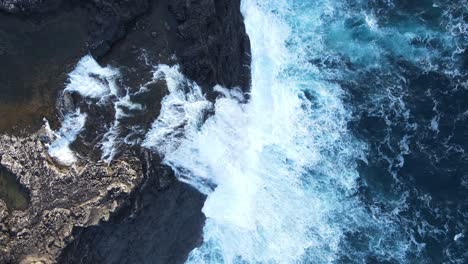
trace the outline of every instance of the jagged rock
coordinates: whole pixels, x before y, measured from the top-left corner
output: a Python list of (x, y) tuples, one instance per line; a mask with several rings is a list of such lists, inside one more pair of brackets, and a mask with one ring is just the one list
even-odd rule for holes
[[(44, 131), (25, 137), (0, 135), (0, 164), (17, 176), (20, 183), (30, 192), (30, 204), (28, 210), (8, 212), (5, 202), (0, 201), (0, 262), (48, 263), (55, 262), (60, 251), (79, 235), (75, 230), (82, 229), (83, 239), (77, 242), (64, 259), (76, 260), (83, 257), (83, 250), (89, 252), (88, 260), (92, 263), (124, 257), (130, 262), (138, 260), (143, 256), (149, 256), (148, 263), (153, 262), (159, 253), (154, 248), (166, 253), (167, 259), (182, 261), (193, 247), (200, 243), (204, 218), (201, 212), (204, 196), (182, 183), (174, 183), (174, 177), (168, 168), (163, 168), (156, 157), (137, 158), (126, 150), (109, 166), (92, 158), (89, 149), (80, 145), (96, 148), (97, 133), (102, 135), (104, 131), (96, 131), (95, 123), (109, 124), (113, 119), (114, 114), (112, 106), (92, 106), (80, 104), (76, 94), (65, 94), (58, 108), (65, 112), (79, 107), (87, 111), (90, 122), (86, 124), (85, 130), (97, 132), (89, 137), (85, 131), (75, 142), (74, 149), (86, 153), (77, 153), (85, 159), (71, 167), (58, 166), (47, 154), (46, 144), (52, 140)], [(104, 61), (116, 50), (125, 56), (139, 52), (143, 48), (160, 56), (152, 63), (178, 63), (186, 76), (200, 84), (211, 99), (209, 92), (216, 83), (230, 88), (238, 86), (246, 91), (250, 84), (250, 48), (240, 12), (240, 1), (186, 0), (155, 1), (143, 0), (85, 0), (81, 1), (13, 0), (0, 0), (0, 11), (24, 15), (19, 17), (28, 19), (29, 14), (46, 16), (63, 12), (60, 4), (67, 4), (82, 11), (86, 26), (88, 48), (93, 56)], [(99, 221), (109, 219), (110, 215), (128, 201), (129, 194), (141, 184), (144, 170), (148, 163), (153, 163), (148, 170), (151, 175), (132, 203), (138, 210), (130, 210), (120, 219), (95, 226)], [(139, 41), (125, 43), (127, 33), (138, 31), (150, 35), (149, 40), (137, 34)], [(155, 94), (155, 107), (145, 111), (153, 117), (158, 114), (157, 104), (163, 95)], [(144, 245), (126, 248), (141, 238), (151, 241), (157, 240), (154, 245)], [(124, 249), (116, 255), (111, 249), (118, 246)], [(120, 40), (125, 44), (117, 48), (115, 43)], [(176, 61), (169, 60), (172, 54), (176, 54)], [(177, 258), (170, 259), (169, 254), (178, 254)], [(142, 48), (141, 42), (151, 43)], [(151, 123), (145, 116), (145, 123)], [(152, 12), (150, 16), (144, 16), (148, 12)], [(150, 221), (155, 227), (149, 225)]]
[(198, 1), (174, 0), (169, 2), (169, 9), (173, 13), (178, 24), (177, 30), (178, 38), (176, 52), (184, 74), (208, 90), (217, 84), (230, 88), (239, 87), (246, 92), (250, 86), (250, 44), (240, 11), (240, 0), (224, 1), (202, 0)]
[(19, 181), (28, 191), (30, 195), (30, 205), (26, 211), (13, 211), (9, 213), (4, 202), (0, 200), (0, 263), (11, 262), (33, 263), (38, 260), (47, 263), (54, 263), (59, 252), (73, 239), (72, 232), (74, 227), (84, 227), (98, 224), (101, 220), (108, 220), (112, 212), (116, 211), (128, 197), (131, 192), (140, 184), (143, 177), (142, 165), (139, 159), (127, 153), (110, 165), (100, 162), (94, 162), (82, 161), (70, 167), (63, 167), (55, 164), (53, 160), (48, 156), (46, 146), (40, 139), (48, 136), (44, 129), (26, 138), (4, 135), (0, 135), (0, 164), (16, 175)]
[(148, 11), (149, 5), (149, 0), (87, 0), (88, 4), (87, 5), (90, 13), (89, 30), (89, 35), (88, 42), (90, 51), (94, 57), (99, 58), (105, 55), (116, 41), (123, 38), (126, 34), (129, 27), (138, 17)]

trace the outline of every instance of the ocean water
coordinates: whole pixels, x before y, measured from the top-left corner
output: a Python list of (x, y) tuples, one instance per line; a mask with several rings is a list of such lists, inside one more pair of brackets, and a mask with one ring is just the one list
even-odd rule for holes
[(163, 73), (171, 89), (163, 104), (163, 110), (147, 135), (144, 145), (164, 155), (164, 162), (172, 167), (180, 180), (189, 183), (208, 196), (202, 211), (207, 217), (202, 245), (191, 252), (186, 263), (467, 263), (466, 248), (468, 196), (467, 136), (466, 131), (468, 107), (467, 100), (466, 55), (468, 6), (466, 1), (415, 1), (265, 0), (242, 0), (242, 11), (252, 47), (252, 84), (248, 103), (238, 91), (216, 86), (219, 98), (212, 104), (200, 95), (194, 84), (164, 67)]
[[(151, 81), (140, 87), (123, 87), (119, 68), (98, 65), (90, 56), (84, 57), (70, 75), (65, 92), (79, 93), (88, 105), (111, 105), (115, 116), (110, 124), (95, 124), (105, 130), (98, 144), (104, 161), (111, 163), (122, 145), (140, 145), (159, 154), (180, 181), (190, 184), (207, 197), (202, 210), (206, 217), (202, 244), (188, 255), (187, 263), (467, 263), (468, 189), (468, 133), (467, 25), (468, 1), (324, 0), (241, 0), (241, 7), (252, 48), (252, 81), (249, 97), (234, 87), (212, 87), (219, 97), (214, 101), (209, 101), (196, 83), (184, 77), (177, 65), (154, 65)], [(61, 129), (53, 134), (58, 138), (50, 145), (49, 154), (64, 159), (62, 163), (71, 164), (77, 160), (69, 146), (82, 131), (88, 113), (78, 110), (64, 115)], [(121, 122), (123, 118), (132, 118), (132, 111), (146, 111), (144, 106), (131, 100), (136, 95), (145, 96), (151, 84), (165, 82), (168, 93), (161, 102), (161, 109), (148, 130), (143, 124), (127, 129)]]

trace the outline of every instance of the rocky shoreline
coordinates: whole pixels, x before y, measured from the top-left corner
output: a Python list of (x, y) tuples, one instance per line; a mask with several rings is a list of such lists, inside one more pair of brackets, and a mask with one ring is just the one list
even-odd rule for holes
[(1, 223), (0, 239), (1, 263), (16, 263), (21, 260), (25, 263), (40, 261), (47, 263), (52, 263), (66, 244), (73, 239), (72, 234), (73, 227), (84, 227), (97, 224), (101, 221), (109, 220), (110, 215), (123, 204), (130, 193), (141, 183), (143, 176), (142, 166), (139, 159), (134, 158), (132, 154), (124, 155), (110, 167), (102, 162), (89, 162), (68, 167), (62, 167), (49, 158), (45, 143), (52, 141), (45, 128), (26, 138), (4, 135), (0, 137), (0, 165), (16, 175), (20, 183), (27, 188), (30, 198), (29, 207), (24, 211), (15, 210), (9, 213), (4, 202), (0, 201)]
[[(29, 91), (32, 97), (25, 104), (22, 100), (11, 105), (28, 107), (30, 100), (37, 101), (40, 107), (47, 109), (43, 112), (30, 109), (32, 114), (15, 116), (9, 101), (5, 106), (8, 122), (0, 125), (0, 165), (13, 174), (29, 194), (29, 207), (25, 210), (9, 210), (6, 203), (0, 199), (0, 263), (132, 263), (182, 263), (191, 249), (200, 243), (204, 217), (201, 211), (205, 197), (187, 185), (177, 182), (171, 170), (160, 164), (160, 157), (140, 147), (123, 147), (111, 163), (102, 163), (93, 146), (95, 138), (101, 136), (95, 125), (107, 121), (114, 114), (107, 108), (91, 108), (78, 96), (71, 94), (64, 97), (74, 105), (86, 110), (90, 117), (84, 134), (71, 146), (79, 155), (79, 161), (71, 166), (62, 166), (49, 156), (47, 146), (55, 138), (45, 125), (40, 126), (44, 115), (55, 129), (62, 117), (61, 110), (64, 106), (63, 96), (59, 97), (60, 84), (43, 92), (32, 86)], [(31, 21), (47, 24), (60, 23), (68, 16), (79, 16), (83, 18), (74, 27), (87, 34), (80, 37), (86, 45), (67, 46), (61, 53), (70, 54), (75, 58), (88, 52), (100, 62), (120, 67), (125, 71), (124, 83), (130, 87), (137, 87), (148, 80), (143, 71), (152, 65), (141, 64), (142, 51), (152, 63), (178, 63), (186, 76), (200, 85), (209, 99), (216, 98), (211, 89), (217, 83), (229, 88), (238, 87), (246, 92), (250, 84), (250, 48), (240, 12), (240, 1), (134, 0), (130, 1), (94, 0), (79, 1), (69, 0), (0, 0), (0, 13), (8, 14), (0, 19), (12, 19), (24, 23), (24, 32), (37, 30)], [(160, 101), (164, 94), (164, 87), (157, 85), (148, 88), (155, 94), (145, 103), (146, 111), (138, 120), (148, 125), (159, 111)], [(40, 76), (70, 72), (71, 59), (58, 63), (53, 73), (41, 68)], [(18, 89), (7, 73), (5, 82), (13, 85), (0, 89), (6, 93)], [(0, 56), (10, 56), (13, 61), (15, 43), (7, 43), (9, 48)], [(42, 62), (29, 55), (33, 65)], [(53, 48), (46, 44), (38, 49), (49, 50)], [(57, 84), (65, 79), (61, 77), (53, 81)], [(15, 71), (6, 64), (0, 66)], [(0, 35), (0, 49), (3, 44)], [(121, 249), (114, 253), (113, 248)]]

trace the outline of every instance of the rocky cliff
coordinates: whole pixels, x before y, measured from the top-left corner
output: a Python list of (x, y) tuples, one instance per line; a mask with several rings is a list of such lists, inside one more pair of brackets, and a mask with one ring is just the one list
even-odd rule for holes
[(26, 16), (45, 16), (51, 12), (60, 12), (62, 7), (66, 4), (85, 8), (88, 12), (88, 46), (92, 54), (98, 58), (104, 56), (117, 41), (124, 38), (134, 23), (145, 14), (151, 12), (151, 6), (163, 1), (176, 22), (176, 26), (174, 30), (177, 35), (177, 41), (173, 48), (186, 75), (199, 84), (206, 87), (211, 87), (218, 84), (228, 87), (239, 87), (247, 90), (250, 84), (250, 43), (245, 29), (240, 11), (240, 0), (227, 1), (213, 0), (175, 0), (171, 1), (159, 0), (84, 0), (80, 1), (70, 0), (0, 0), (0, 9), (8, 13)]
[[(12, 134), (0, 130), (0, 162), (2, 167), (14, 174), (29, 196), (29, 206), (25, 211), (13, 210), (0, 199), (0, 262), (11, 263), (97, 263), (131, 262), (148, 263), (179, 263), (184, 261), (189, 251), (200, 243), (204, 217), (201, 211), (205, 197), (188, 186), (176, 181), (170, 169), (160, 164), (160, 158), (138, 147), (122, 148), (111, 163), (104, 163), (94, 154), (96, 138), (102, 137), (102, 131), (93, 128), (97, 124), (110, 124), (114, 115), (113, 108), (108, 106), (92, 107), (76, 94), (59, 97), (62, 85), (49, 88), (52, 99), (35, 101), (56, 115), (47, 117), (52, 124), (60, 122), (65, 99), (71, 98), (73, 107), (79, 107), (89, 113), (85, 131), (71, 147), (80, 154), (78, 162), (70, 166), (60, 165), (48, 155), (47, 146), (55, 136), (44, 126), (31, 133)], [(0, 18), (24, 21), (24, 32), (35, 32), (39, 27), (42, 33), (26, 39), (33, 42), (55, 24), (62, 24), (69, 17), (77, 17), (75, 29), (85, 32), (85, 50), (101, 63), (108, 63), (123, 69), (122, 83), (129, 87), (137, 88), (149, 78), (144, 73), (153, 66), (141, 62), (142, 53), (153, 63), (178, 63), (186, 76), (200, 85), (209, 98), (214, 99), (211, 88), (216, 84), (248, 90), (250, 83), (250, 48), (240, 12), (240, 0), (113, 0), (0, 0)], [(141, 123), (149, 124), (159, 112), (160, 101), (166, 91), (160, 84), (148, 85), (152, 97), (146, 98), (145, 112), (134, 118)], [(70, 60), (53, 65), (64, 73), (70, 72)], [(85, 54), (75, 46), (69, 45), (61, 53)], [(40, 76), (57, 73), (45, 67), (38, 70)], [(53, 46), (37, 46), (38, 53), (49, 51)], [(8, 118), (15, 118), (15, 110), (7, 109)], [(45, 92), (31, 91), (34, 97), (41, 97)], [(32, 116), (33, 121), (41, 123), (42, 116)], [(33, 63), (42, 63), (33, 56), (27, 57)], [(50, 53), (51, 60), (62, 55)], [(14, 59), (15, 52), (5, 53)], [(10, 42), (11, 51), (18, 46)], [(5, 71), (15, 71), (7, 65)], [(51, 38), (61, 38), (50, 33)], [(8, 83), (10, 74), (5, 74)]]

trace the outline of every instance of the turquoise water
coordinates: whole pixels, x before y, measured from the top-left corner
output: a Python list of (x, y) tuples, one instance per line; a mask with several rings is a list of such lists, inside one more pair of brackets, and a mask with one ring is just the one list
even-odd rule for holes
[[(175, 126), (165, 123), (164, 128), (177, 128), (185, 137), (152, 146), (165, 155), (165, 162), (173, 167), (180, 180), (187, 182), (208, 196), (203, 209), (207, 219), (204, 231), (204, 243), (190, 254), (187, 263), (398, 263), (463, 262), (466, 257), (463, 252), (467, 198), (466, 176), (459, 172), (466, 171), (465, 142), (455, 134), (442, 136), (440, 121), (443, 114), (439, 110), (445, 107), (449, 98), (433, 97), (436, 91), (462, 91), (457, 96), (466, 97), (467, 86), (465, 68), (466, 27), (464, 19), (467, 5), (427, 1), (416, 4), (394, 1), (269, 1), (243, 0), (242, 10), (252, 47), (252, 85), (249, 100), (246, 104), (240, 94), (217, 87), (221, 97), (212, 105), (205, 105), (203, 109), (214, 110), (215, 114), (200, 124), (202, 110), (191, 106), (204, 102), (204, 98), (182, 97), (177, 105), (167, 102), (168, 111), (159, 116), (159, 120), (164, 123), (176, 114), (186, 119), (189, 125)], [(441, 196), (417, 180), (425, 176), (439, 186), (441, 192), (459, 192), (456, 200)], [(459, 155), (447, 166), (422, 156), (430, 151), (435, 155), (449, 156), (455, 149)], [(466, 104), (452, 98), (458, 106), (457, 113), (446, 111), (460, 120), (454, 127), (466, 124)], [(444, 182), (451, 177), (457, 183), (446, 190), (437, 181)], [(430, 174), (425, 169), (430, 166), (451, 169)], [(433, 140), (446, 140), (443, 144), (429, 143), (427, 134), (432, 132)], [(162, 138), (153, 127), (152, 136)], [(169, 73), (166, 80), (175, 82)], [(431, 101), (429, 110), (426, 99)]]

